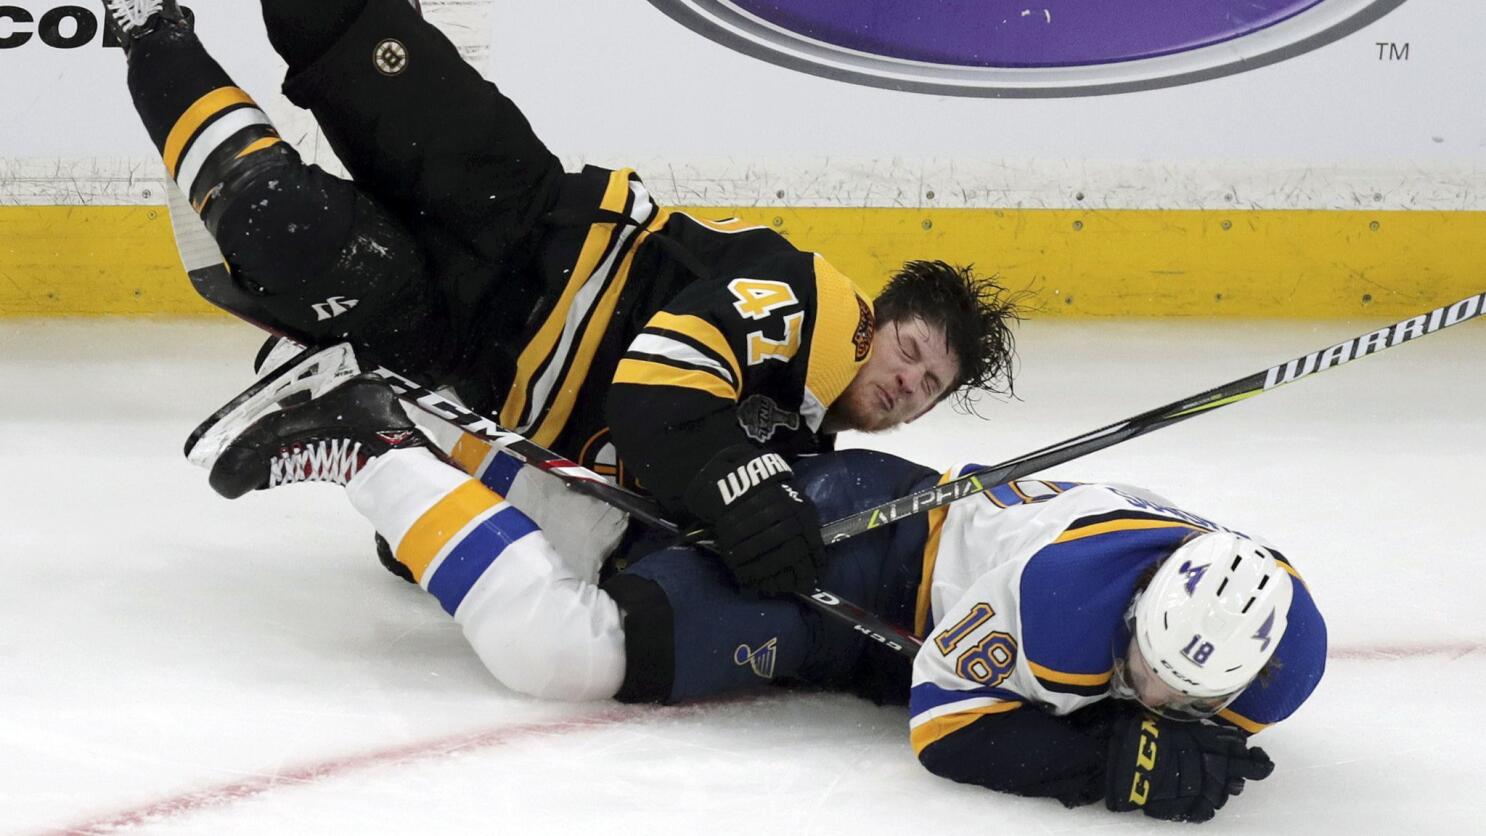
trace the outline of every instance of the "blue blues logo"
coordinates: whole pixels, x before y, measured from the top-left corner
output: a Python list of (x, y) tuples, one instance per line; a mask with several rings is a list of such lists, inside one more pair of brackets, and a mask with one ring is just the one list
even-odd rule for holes
[(1275, 621), (1276, 611), (1272, 610), (1270, 614), (1251, 638), (1261, 641), (1261, 652), (1265, 651), (1272, 640), (1271, 635)]
[(1135, 4), (1086, 0), (721, 0), (649, 0), (658, 9), (702, 35), (746, 54), (800, 71), (859, 84), (926, 93), (987, 97), (1061, 97), (1127, 92), (1191, 83), (1249, 70), (1294, 57), (1350, 35), (1403, 4), (1403, 0), (1143, 0)]
[(1183, 574), (1187, 575), (1187, 579), (1185, 583), (1185, 588), (1189, 596), (1195, 595), (1195, 589), (1208, 568), (1211, 564), (1203, 564), (1199, 566), (1193, 566), (1190, 561), (1185, 561), (1178, 571)]

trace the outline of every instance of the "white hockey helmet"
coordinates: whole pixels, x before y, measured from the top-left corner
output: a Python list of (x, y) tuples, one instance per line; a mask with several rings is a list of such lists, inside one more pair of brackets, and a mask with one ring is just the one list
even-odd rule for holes
[(1194, 716), (1209, 716), (1238, 696), (1272, 657), (1285, 630), (1293, 592), (1291, 577), (1270, 551), (1252, 541), (1227, 532), (1209, 532), (1192, 538), (1167, 557), (1148, 585), (1132, 602), (1130, 628), (1141, 656), (1162, 683), (1191, 699)]

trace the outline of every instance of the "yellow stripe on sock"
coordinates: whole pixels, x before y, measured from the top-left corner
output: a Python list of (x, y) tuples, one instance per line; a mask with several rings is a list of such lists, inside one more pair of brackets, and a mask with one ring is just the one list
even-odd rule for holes
[(167, 138), (162, 154), (167, 170), (172, 178), (176, 178), (188, 142), (210, 118), (230, 107), (241, 104), (254, 105), (253, 100), (246, 92), (235, 86), (218, 88), (202, 96), (179, 117)]
[(455, 537), (469, 525), (470, 521), (504, 501), (502, 497), (489, 489), (477, 480), (471, 479), (452, 491), (421, 516), (409, 529), (399, 542), (396, 551), (397, 560), (409, 568), (415, 579), (421, 583), (425, 573)]
[(482, 475), (482, 469), (489, 455), (493, 449), (492, 445), (468, 433), (463, 433), (450, 452), (450, 457), (460, 469), (472, 476), (477, 478)]

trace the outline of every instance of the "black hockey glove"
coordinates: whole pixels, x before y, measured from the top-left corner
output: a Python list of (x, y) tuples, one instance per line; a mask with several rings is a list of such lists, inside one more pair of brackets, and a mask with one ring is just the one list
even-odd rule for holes
[(687, 509), (704, 523), (712, 526), (719, 555), (739, 586), (765, 595), (812, 591), (824, 564), (820, 517), (813, 503), (789, 481), (793, 473), (781, 456), (746, 444), (724, 449), (699, 471), (683, 495)]
[(1107, 766), (1105, 800), (1108, 809), (1119, 812), (1140, 809), (1148, 816), (1164, 820), (1198, 822), (1209, 821), (1231, 796), (1242, 792), (1246, 780), (1260, 780), (1269, 776), (1275, 767), (1263, 749), (1247, 747), (1244, 735), (1240, 731), (1203, 723), (1170, 721), (1142, 713), (1118, 720), (1113, 727)]

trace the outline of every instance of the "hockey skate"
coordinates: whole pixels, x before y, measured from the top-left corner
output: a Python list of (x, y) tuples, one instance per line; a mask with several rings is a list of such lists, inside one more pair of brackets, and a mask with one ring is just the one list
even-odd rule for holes
[(301, 355), (306, 347), (286, 337), (274, 335), (267, 338), (258, 351), (253, 362), (253, 373), (259, 377), (267, 376), (277, 370), (287, 362)]
[(190, 463), (210, 469), (226, 446), (250, 425), (277, 410), (300, 404), (326, 393), (361, 373), (351, 346), (344, 343), (324, 349), (303, 349), (291, 358), (272, 366), (254, 384), (223, 406), (193, 431), (187, 439), (184, 452)]
[(174, 27), (190, 31), (194, 22), (194, 15), (188, 10), (183, 10), (175, 0), (104, 0), (109, 13), (106, 17), (107, 24), (127, 56), (138, 40), (162, 28)]
[(261, 414), (242, 414), (251, 423), (230, 439), (211, 467), (209, 483), (219, 494), (234, 499), (250, 491), (303, 482), (327, 482), (345, 485), (374, 458), (395, 449), (431, 448), (431, 444), (408, 417), (391, 388), (370, 374), (353, 378), (305, 402), (289, 406), (269, 404)]

